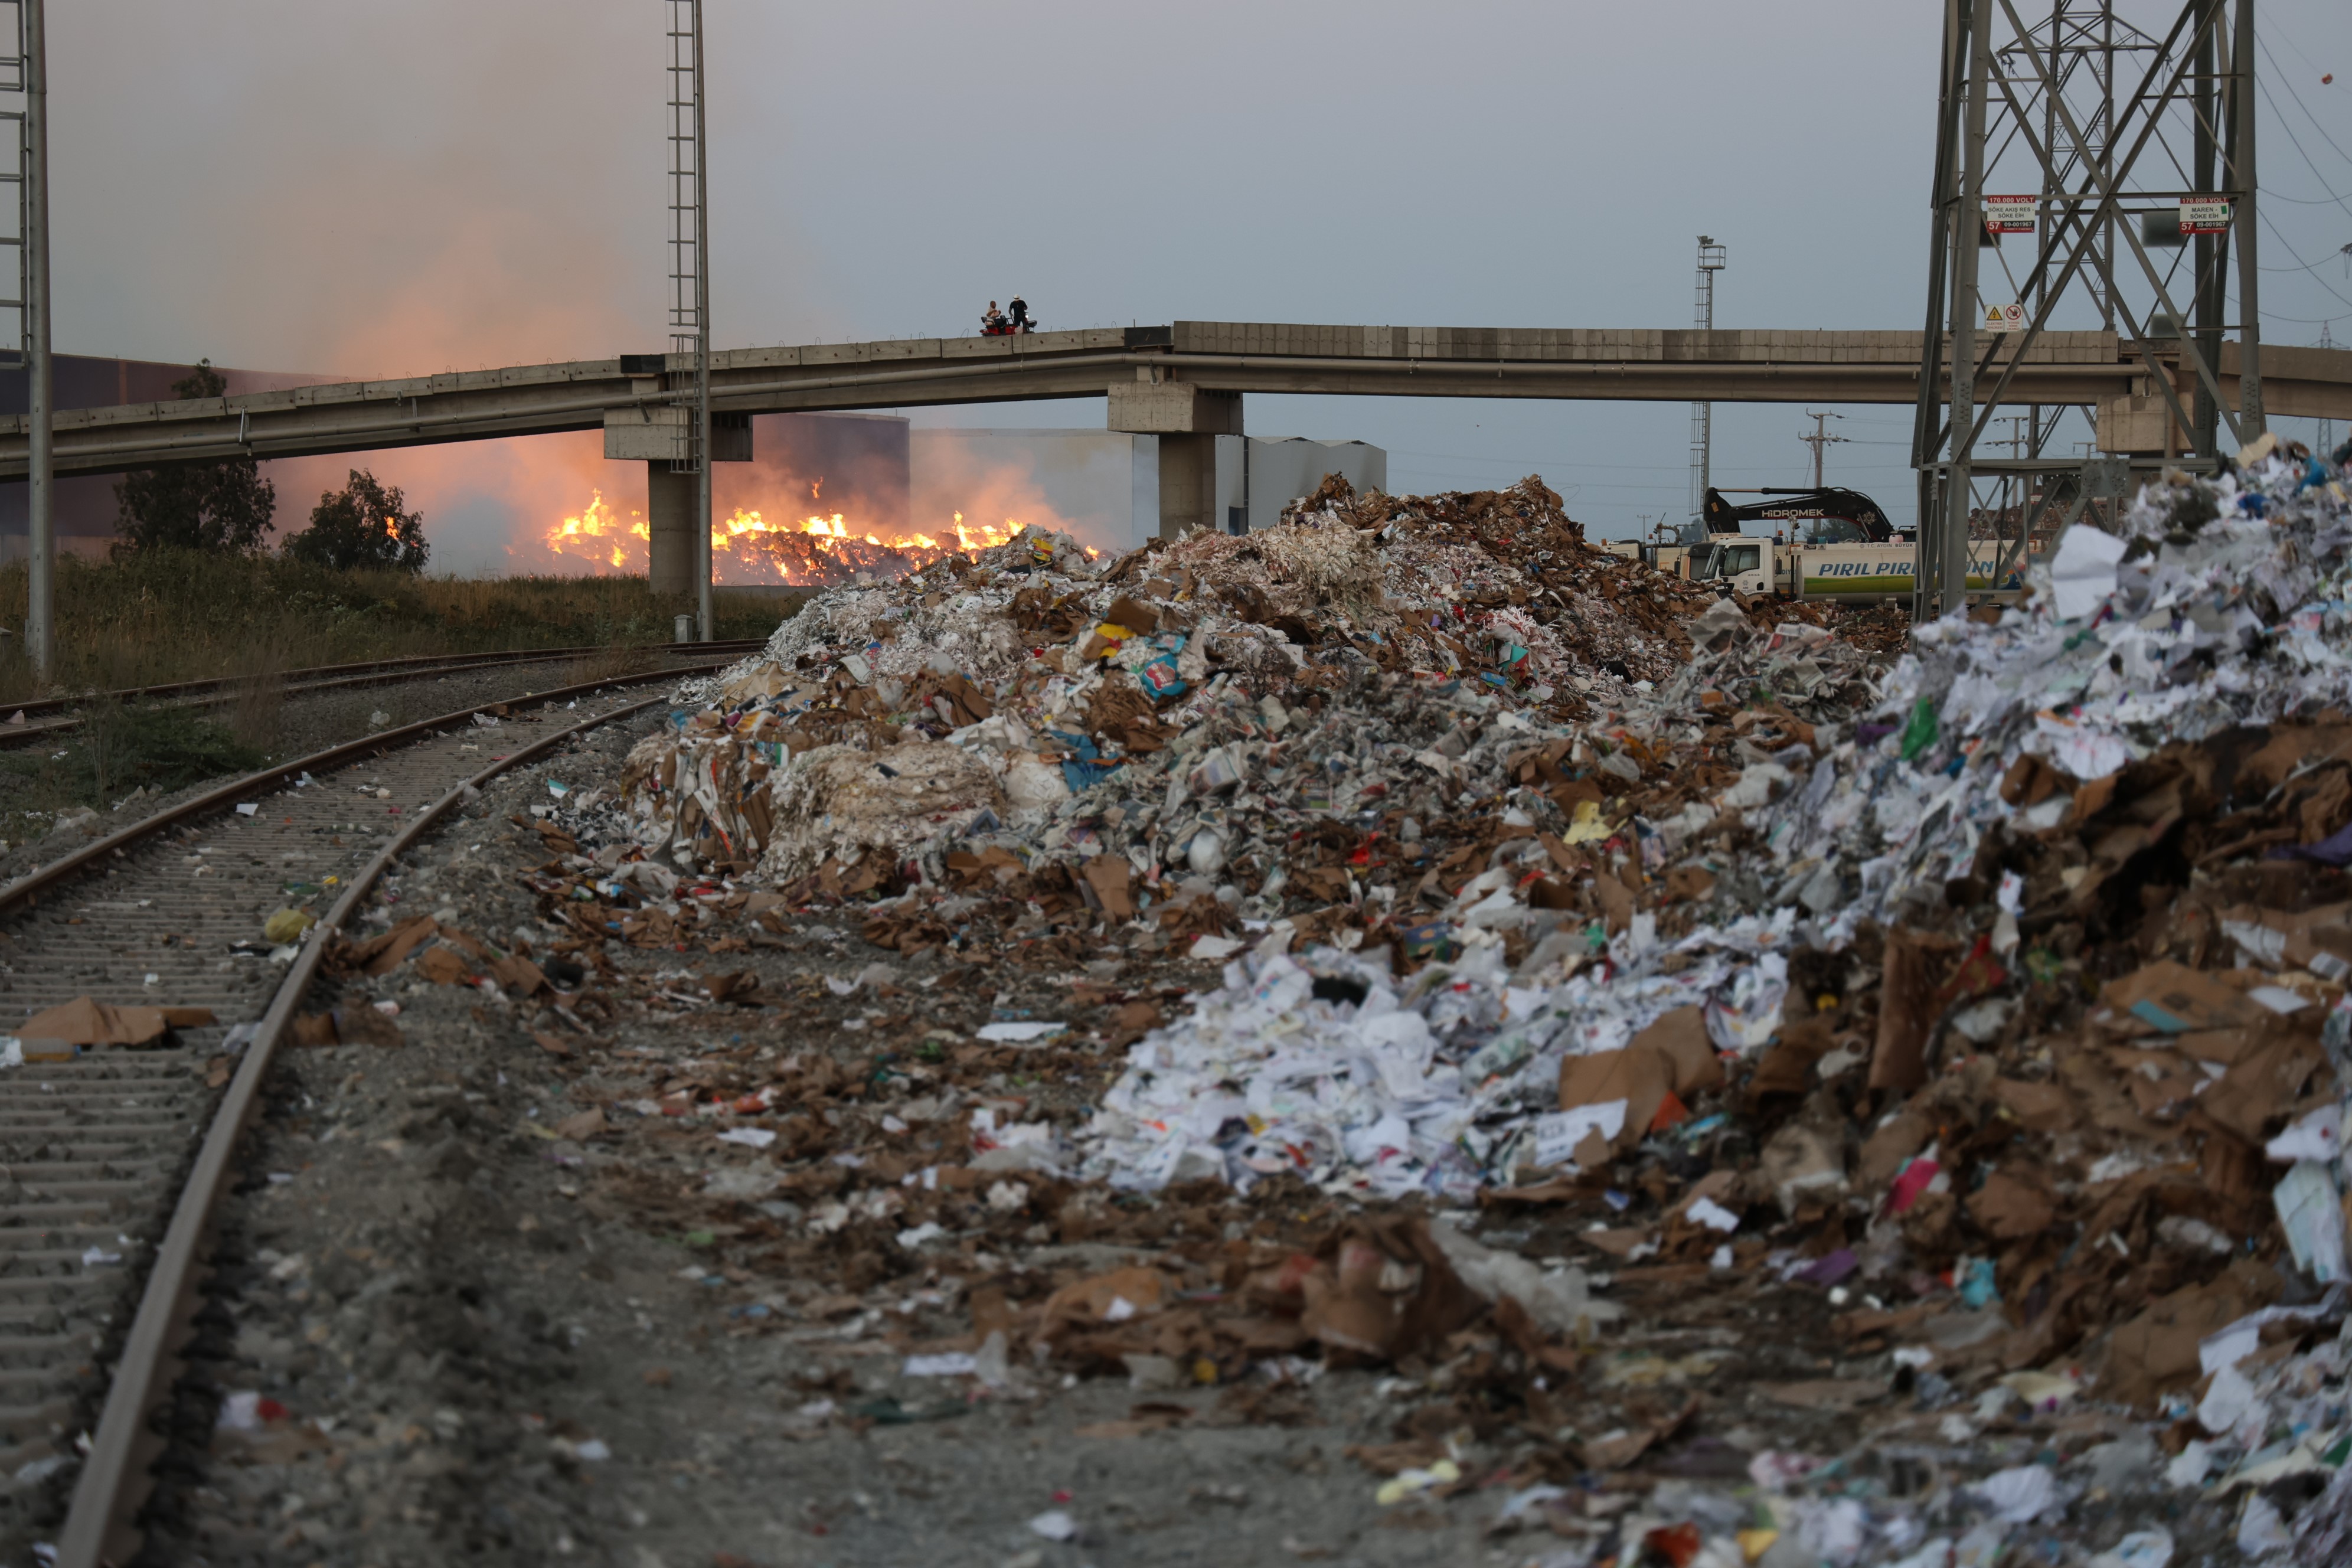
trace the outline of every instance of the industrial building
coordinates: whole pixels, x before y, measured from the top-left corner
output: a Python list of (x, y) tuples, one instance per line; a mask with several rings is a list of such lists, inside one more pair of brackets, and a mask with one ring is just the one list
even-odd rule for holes
[[(919, 531), (943, 526), (953, 512), (965, 511), (969, 521), (996, 523), (1002, 518), (971, 512), (977, 496), (1026, 497), (1047, 515), (1021, 521), (1053, 521), (1091, 546), (1108, 552), (1133, 549), (1160, 533), (1160, 437), (1096, 429), (918, 429), (911, 433), (913, 515)], [(1215, 439), (1215, 515), (1231, 533), (1271, 527), (1290, 500), (1313, 492), (1327, 474), (1340, 474), (1358, 489), (1386, 489), (1386, 452), (1360, 441), (1220, 436)]]

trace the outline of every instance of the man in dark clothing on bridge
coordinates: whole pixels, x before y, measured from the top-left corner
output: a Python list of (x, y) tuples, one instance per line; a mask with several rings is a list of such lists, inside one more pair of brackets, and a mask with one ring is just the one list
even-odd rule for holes
[(1028, 313), (1028, 308), (1024, 299), (1017, 294), (1009, 301), (1008, 311), (1013, 329), (1016, 333), (1028, 331), (1032, 324)]

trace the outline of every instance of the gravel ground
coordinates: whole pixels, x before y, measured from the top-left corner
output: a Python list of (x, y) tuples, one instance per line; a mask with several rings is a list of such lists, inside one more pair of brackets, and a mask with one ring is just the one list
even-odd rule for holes
[[(343, 1045), (288, 1051), (251, 1145), (250, 1178), (223, 1213), (216, 1273), (176, 1428), (195, 1451), (167, 1468), (149, 1562), (385, 1563), (436, 1561), (821, 1563), (1286, 1561), (1329, 1555), (1367, 1563), (1478, 1559), (1471, 1524), (1434, 1510), (1370, 1519), (1368, 1478), (1339, 1458), (1348, 1442), (1387, 1440), (1386, 1403), (1371, 1373), (1332, 1374), (1286, 1402), (1284, 1420), (1098, 1440), (1076, 1428), (1126, 1417), (1140, 1395), (1122, 1383), (1026, 1372), (1005, 1396), (969, 1400), (954, 1380), (902, 1377), (906, 1345), (955, 1331), (960, 1282), (945, 1265), (920, 1289), (807, 1305), (803, 1282), (712, 1271), (661, 1201), (682, 1172), (693, 1194), (701, 1161), (681, 1150), (657, 1185), (636, 1162), (548, 1131), (625, 1070), (623, 1052), (660, 1039), (772, 1054), (808, 1032), (712, 1016), (619, 1030), (595, 1072), (578, 1078), (533, 1041), (527, 1010), (396, 973), (331, 998), (397, 1000), (403, 1046)], [(492, 788), (400, 884), (404, 907), (447, 911), (487, 935), (534, 925), (512, 873), (543, 852), (505, 818), (543, 795), (543, 777), (585, 777), (589, 760), (567, 755)], [(854, 940), (757, 955), (782, 980), (815, 958), (827, 972), (890, 956)], [(271, 1399), (288, 1414), (243, 1431), (221, 1422), (239, 1394)], [(1048, 1542), (1028, 1521), (1059, 1509), (1079, 1524), (1075, 1543)], [(634, 735), (611, 732), (582, 748), (609, 770)], [(677, 955), (622, 951), (618, 963), (651, 973)], [(1218, 1418), (1215, 1391), (1160, 1395)]]
[[(367, 734), (373, 713), (386, 714), (385, 727), (396, 727), (485, 702), (522, 698), (533, 691), (575, 683), (591, 676), (578, 660), (551, 660), (399, 683), (285, 698), (279, 711), (272, 760), (302, 755)], [(194, 783), (174, 792), (137, 797), (97, 815), (94, 835), (67, 826), (43, 839), (9, 844), (0, 850), (0, 884), (29, 872), (95, 836), (111, 832), (217, 786), (230, 774)], [(211, 710), (209, 716), (226, 721), (228, 709)]]
[[(1015, 1362), (1000, 1380), (914, 1375), (910, 1357), (972, 1351), (989, 1300), (1035, 1296), (1027, 1282), (1230, 1248), (1311, 1219), (1288, 1197), (1121, 1199), (1115, 1240), (1075, 1222), (1101, 1194), (967, 1219), (938, 1243), (907, 1244), (890, 1220), (809, 1240), (820, 1194), (844, 1189), (830, 1138), (897, 1121), (908, 1167), (950, 1158), (923, 1121), (930, 1090), (1021, 1096), (1035, 1113), (1066, 1116), (1098, 1092), (1118, 1054), (1097, 1042), (1012, 1071), (959, 1052), (925, 1069), (916, 1042), (958, 1039), (997, 1014), (1106, 1022), (1069, 975), (889, 954), (846, 932), (843, 911), (664, 949), (608, 944), (574, 995), (526, 999), (424, 979), (412, 964), (322, 987), (312, 1006), (395, 1003), (400, 1041), (287, 1049), (249, 1146), (247, 1181), (220, 1215), (220, 1245), (142, 1562), (204, 1564), (597, 1563), (624, 1568), (811, 1564), (1571, 1563), (1628, 1521), (1673, 1521), (1676, 1487), (1738, 1488), (1759, 1449), (1845, 1450), (1853, 1418), (1785, 1394), (1807, 1384), (1863, 1391), (1877, 1407), (1873, 1446), (1848, 1455), (1858, 1489), (1922, 1500), (1959, 1476), (2085, 1452), (2114, 1423), (2095, 1412), (1988, 1418), (1955, 1447), (1946, 1409), (1892, 1414), (1911, 1390), (1888, 1356), (1843, 1347), (1816, 1296), (1711, 1294), (1675, 1269), (1601, 1277), (1628, 1319), (1593, 1350), (1567, 1424), (1591, 1436), (1704, 1402), (1705, 1421), (1634, 1470), (1574, 1479), (1577, 1517), (1517, 1534), (1497, 1514), (1559, 1437), (1479, 1417), (1477, 1391), (1438, 1366), (1310, 1368), (1202, 1387)], [(555, 964), (529, 871), (550, 855), (525, 815), (552, 777), (575, 789), (610, 779), (648, 716), (494, 785), (404, 868), (390, 915), (425, 914)], [(898, 1075), (855, 1109), (810, 1117), (795, 1174), (778, 1184), (784, 1154), (724, 1144), (693, 1116), (604, 1114), (693, 1074), (867, 1073)], [(2192, 1554), (2227, 1537), (2226, 1517), (2160, 1488), (2094, 1495), (2044, 1546), (2053, 1562), (2163, 1520)], [(1385, 1508), (1373, 1500), (1381, 1477), (1349, 1449), (1446, 1436), (1462, 1458), (1460, 1485)], [(1481, 1235), (1537, 1258), (1572, 1250), (1559, 1225), (1498, 1210)], [(688, 994), (724, 971), (758, 976), (759, 1004), (725, 1007)], [(1123, 982), (1170, 999), (1206, 968), (1159, 963)]]

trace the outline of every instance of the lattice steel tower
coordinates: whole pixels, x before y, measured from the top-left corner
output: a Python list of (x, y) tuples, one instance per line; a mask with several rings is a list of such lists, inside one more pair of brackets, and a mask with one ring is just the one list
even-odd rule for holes
[[(2163, 427), (2157, 459), (2210, 468), (2225, 426), (2233, 446), (2264, 429), (2260, 368), (2252, 0), (2147, 0), (2146, 28), (2125, 19), (2116, 0), (2054, 0), (2028, 19), (2018, 0), (1945, 0), (1925, 337), (1913, 442), (1921, 521), (1914, 616), (1944, 614), (1962, 604), (1969, 568), (1969, 533), (1980, 477), (2047, 478), (2046, 499), (2073, 485), (2074, 516), (2088, 495), (2118, 493), (2124, 459), (2060, 461), (2048, 450), (2064, 409), (2032, 409), (2029, 453), (2007, 459), (1979, 458), (1977, 449), (2021, 358), (2045, 330), (2097, 321), (2138, 355)], [(2032, 259), (2014, 270), (1988, 226), (1987, 195), (2007, 193), (2005, 224), (2031, 207)], [(2118, 428), (2098, 430), (2100, 447), (2126, 454), (2145, 450), (2145, 437), (2123, 434), (2129, 398), (2112, 409)], [(2224, 398), (2224, 333), (2234, 327), (2237, 399)], [(2000, 546), (1999, 577), (2023, 553), (2030, 528)], [(2189, 401), (2159, 355), (2177, 353)], [(2234, 321), (2229, 300), (2232, 252), (2238, 270)]]

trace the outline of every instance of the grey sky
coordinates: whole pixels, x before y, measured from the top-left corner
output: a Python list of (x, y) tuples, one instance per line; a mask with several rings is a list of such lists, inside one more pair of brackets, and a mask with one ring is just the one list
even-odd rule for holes
[[(1601, 5), (1192, 4), (798, 5), (710, 0), (714, 312), (722, 345), (969, 331), (983, 302), (1023, 291), (1049, 327), (1192, 318), (1518, 325), (1687, 325), (1694, 235), (1705, 229), (1731, 247), (1717, 316), (1723, 326), (1916, 328), (1921, 310), (1938, 7), (1867, 0)], [(51, 8), (58, 339), (61, 351), (363, 374), (403, 374), (663, 346), (663, 7), (650, 0), (410, 0), (393, 7), (331, 0), (88, 0)], [(1360, 437), (1390, 447), (1394, 489), (1485, 486), (1539, 469), (1601, 533), (1685, 506), (1684, 405), (1258, 398), (1247, 411), (1254, 433)], [(2352, 16), (2338, 0), (2263, 0), (2265, 85), (2317, 170), (2265, 113), (2262, 159), (2275, 223), (2315, 270), (2264, 274), (2272, 340), (2310, 342), (2326, 316), (2352, 338), (2352, 281), (2335, 257), (2352, 226)], [(1720, 407), (1717, 469), (1724, 482), (1790, 482), (1805, 472), (1798, 407)], [(1830, 471), (1908, 513), (1905, 411), (1850, 407)], [(929, 412), (924, 423), (1097, 425), (1100, 403)], [(444, 520), (540, 505), (512, 476), (460, 506), (444, 484)], [(430, 458), (386, 455), (386, 478)], [(2266, 266), (2293, 266), (2266, 230)]]

